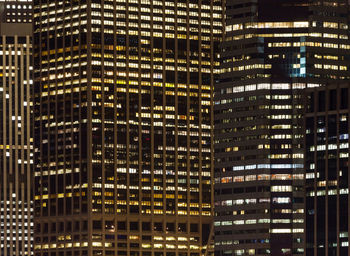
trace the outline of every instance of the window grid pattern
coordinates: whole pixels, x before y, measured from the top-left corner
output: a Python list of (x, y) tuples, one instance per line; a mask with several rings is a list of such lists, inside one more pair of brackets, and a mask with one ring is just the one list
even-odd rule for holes
[(214, 53), (220, 39), (221, 27), (221, 3), (217, 1), (104, 1), (37, 1), (34, 6), (35, 42), (34, 57), (38, 66), (35, 75), (35, 130), (38, 152), (36, 156), (35, 185), (35, 228), (44, 234), (35, 237), (35, 253), (42, 256), (45, 251), (69, 254), (114, 255), (197, 255), (210, 249), (208, 243), (212, 220), (213, 185), (212, 178), (212, 95), (215, 76), (218, 72), (218, 62)]

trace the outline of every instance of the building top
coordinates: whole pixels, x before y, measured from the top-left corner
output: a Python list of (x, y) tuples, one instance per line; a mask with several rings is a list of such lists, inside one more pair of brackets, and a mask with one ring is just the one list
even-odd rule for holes
[(0, 19), (1, 23), (31, 23), (32, 21), (32, 1), (30, 0), (20, 1), (16, 1), (0, 0)]
[(16, 35), (21, 36), (31, 35), (32, 31), (32, 0), (11, 1), (5, 0), (0, 0), (0, 35), (12, 36)]

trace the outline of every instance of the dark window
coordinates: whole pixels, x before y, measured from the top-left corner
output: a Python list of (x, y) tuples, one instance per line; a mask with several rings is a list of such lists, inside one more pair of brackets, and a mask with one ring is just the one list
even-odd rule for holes
[(166, 223), (166, 231), (173, 231), (171, 232), (175, 231), (175, 224), (173, 223)]
[(136, 230), (137, 231), (139, 229), (138, 224), (138, 222), (130, 222), (130, 230)]
[(335, 110), (337, 107), (337, 96), (336, 92), (338, 91), (335, 90), (330, 90), (329, 95), (329, 110)]
[(325, 111), (325, 93), (324, 91), (320, 91), (318, 95), (318, 111), (323, 112), (321, 111)]
[(100, 221), (93, 221), (93, 229), (96, 230), (101, 230), (102, 228), (102, 222)]
[(149, 222), (142, 222), (142, 230), (145, 231), (150, 231), (151, 229), (151, 223)]
[(154, 225), (154, 230), (157, 231), (163, 231), (163, 223), (159, 222), (155, 222)]
[(190, 226), (190, 232), (198, 232), (199, 230), (198, 224), (194, 223), (191, 223)]
[(178, 226), (178, 231), (182, 232), (186, 232), (187, 230), (186, 223), (179, 223)]
[(118, 230), (126, 230), (126, 222), (118, 221), (117, 224)]
[(348, 88), (342, 88), (341, 91), (341, 99), (340, 108), (344, 109), (347, 108), (348, 108)]

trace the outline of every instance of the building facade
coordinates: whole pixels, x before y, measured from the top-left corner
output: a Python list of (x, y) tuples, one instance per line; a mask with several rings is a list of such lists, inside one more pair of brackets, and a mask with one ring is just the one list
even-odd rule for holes
[(214, 104), (215, 130), (215, 255), (302, 255), (304, 251), (304, 171), (303, 132), (303, 92), (305, 88), (321, 86), (329, 82), (349, 79), (348, 3), (344, 1), (324, 2), (291, 0), (285, 1), (260, 0), (256, 1), (226, 1), (226, 13), (225, 36), (221, 49), (221, 75), (219, 84), (215, 88)]
[(147, 256), (198, 255), (208, 253), (212, 235), (213, 205), (213, 124), (212, 99), (215, 77), (218, 70), (217, 49), (222, 30), (221, 2), (214, 0), (181, 0), (175, 1), (119, 0), (54, 1), (44, 0), (34, 0), (34, 100), (35, 168), (34, 186), (35, 228), (35, 256), (92, 255), (142, 255)]
[(1, 207), (0, 226), (0, 254), (6, 256), (32, 255), (33, 230), (32, 213), (33, 215), (31, 176), (33, 164), (33, 144), (31, 124), (31, 114), (32, 58), (31, 37), (32, 32), (31, 17), (31, 2), (9, 1), (0, 1), (0, 114), (0, 203)]
[(333, 84), (318, 88), (308, 89), (305, 94), (305, 129), (305, 146), (306, 192), (306, 255), (349, 255), (349, 172), (349, 84)]

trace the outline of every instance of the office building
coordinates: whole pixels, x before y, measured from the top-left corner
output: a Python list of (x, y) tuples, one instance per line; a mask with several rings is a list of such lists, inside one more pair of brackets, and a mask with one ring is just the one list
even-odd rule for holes
[(222, 30), (221, 2), (214, 0), (161, 0), (157, 1), (141, 0), (109, 0), (63, 1), (35, 0), (34, 5), (34, 99), (35, 169), (34, 186), (35, 256), (92, 255), (196, 256), (210, 253), (208, 245), (212, 239), (213, 201), (213, 142), (212, 98), (214, 81), (218, 70), (217, 50)]
[(305, 124), (305, 139), (306, 143), (305, 152), (306, 186), (306, 255), (338, 255), (349, 255), (349, 166), (348, 162), (349, 156), (349, 84), (344, 83), (340, 84), (332, 84), (322, 87), (308, 89), (305, 94), (306, 103)]
[(33, 156), (32, 152), (33, 144), (31, 133), (31, 116), (30, 101), (32, 80), (31, 39), (32, 28), (31, 19), (31, 3), (21, 1), (0, 1), (0, 114), (0, 204), (0, 254), (4, 256), (32, 255), (32, 219), (31, 176)]
[(318, 87), (331, 82), (349, 79), (348, 2), (344, 1), (323, 2), (294, 0), (282, 1), (261, 0), (257, 1), (229, 1), (226, 4), (225, 38), (222, 44), (221, 55), (221, 72), (220, 83), (216, 86), (214, 99), (215, 133), (215, 251), (216, 255), (302, 255), (304, 251), (304, 163), (303, 140), (303, 90), (309, 87)]

